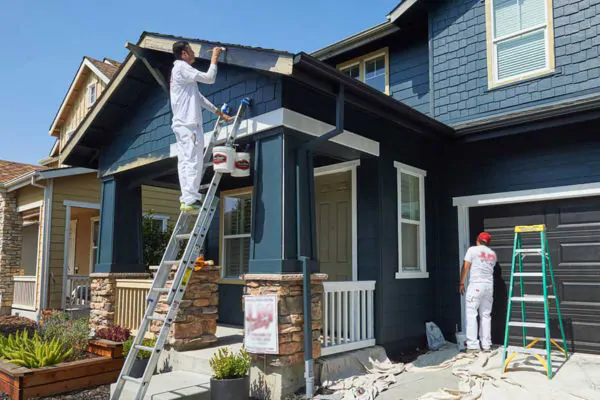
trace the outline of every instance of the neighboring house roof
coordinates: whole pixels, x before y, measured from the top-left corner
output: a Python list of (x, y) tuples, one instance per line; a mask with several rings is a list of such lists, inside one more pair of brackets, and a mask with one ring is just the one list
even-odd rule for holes
[(369, 43), (387, 36), (400, 30), (399, 27), (389, 21), (385, 22), (350, 36), (337, 42), (311, 53), (312, 56), (320, 60), (325, 60), (336, 56), (348, 51), (362, 46)]
[(43, 166), (37, 165), (27, 164), (3, 160), (0, 160), (0, 186), (3, 186), (12, 181), (22, 176), (36, 171), (44, 168)]
[(82, 61), (74, 78), (70, 85), (68, 90), (64, 97), (62, 102), (53, 120), (48, 133), (52, 136), (58, 136), (59, 132), (58, 128), (64, 115), (68, 112), (69, 106), (68, 108), (69, 101), (73, 93), (83, 81), (86, 71), (91, 71), (101, 79), (106, 85), (114, 75), (118, 69), (118, 67), (109, 62), (100, 61), (91, 57), (85, 56)]

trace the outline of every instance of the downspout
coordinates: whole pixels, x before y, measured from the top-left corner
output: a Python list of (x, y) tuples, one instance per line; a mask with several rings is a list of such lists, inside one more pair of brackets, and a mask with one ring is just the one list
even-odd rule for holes
[[(298, 260), (302, 263), (303, 279), (304, 342), (305, 377), (306, 399), (312, 399), (314, 395), (314, 362), (312, 348), (311, 281), (311, 273), (309, 261), (317, 259), (316, 248), (315, 208), (314, 199), (314, 180), (313, 165), (314, 157), (313, 150), (318, 144), (330, 140), (344, 131), (344, 86), (341, 84), (336, 99), (336, 127), (332, 130), (323, 135), (305, 143), (298, 148), (296, 158), (296, 180), (297, 248)], [(306, 232), (307, 226), (310, 231)]]

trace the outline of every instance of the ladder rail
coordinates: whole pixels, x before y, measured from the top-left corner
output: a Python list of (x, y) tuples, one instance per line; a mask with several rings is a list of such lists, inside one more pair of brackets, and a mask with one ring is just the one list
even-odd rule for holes
[[(205, 196), (190, 233), (183, 233), (184, 228), (192, 221), (193, 214), (181, 213), (168, 243), (146, 299), (147, 306), (132, 345), (119, 376), (115, 390), (111, 396), (112, 400), (119, 399), (127, 381), (138, 384), (135, 399), (140, 400), (145, 396), (155, 369), (168, 338), (172, 324), (175, 320), (188, 283), (190, 279), (195, 261), (206, 239), (208, 232), (219, 202), (217, 192), (223, 173), (215, 172), (212, 178)], [(241, 124), (241, 120), (246, 109), (251, 101), (245, 97), (240, 104), (231, 129), (226, 138), (226, 145), (232, 147)], [(151, 356), (141, 378), (132, 378), (129, 374), (138, 355), (141, 350), (151, 351)], [(203, 159), (205, 164), (209, 162), (212, 155), (212, 149), (218, 138), (222, 128), (221, 117), (219, 117), (214, 128), (207, 146), (204, 150)], [(154, 321), (162, 323), (154, 347), (150, 348), (142, 344), (146, 333)], [(166, 295), (167, 312), (165, 318), (154, 315), (162, 296)], [(170, 289), (166, 288), (173, 265), (177, 266)], [(181, 251), (183, 241), (187, 241), (181, 259), (177, 260), (178, 256)]]
[[(560, 308), (560, 302), (557, 295), (555, 298), (555, 303), (557, 311), (557, 316), (559, 321), (559, 325), (561, 333), (564, 351), (568, 356), (568, 348), (567, 343), (562, 316)], [(556, 295), (557, 288), (553, 271), (553, 268), (550, 268), (550, 273), (552, 288)], [(549, 264), (552, 265), (550, 252), (548, 251), (547, 255)], [(548, 249), (548, 240), (546, 236), (546, 246)]]
[[(546, 361), (547, 365), (547, 373), (549, 378), (551, 379), (553, 373), (552, 369), (551, 348), (551, 340), (550, 329), (549, 312), (546, 268), (547, 268), (546, 261), (546, 257), (544, 256), (541, 261), (542, 261), (542, 274), (543, 272), (542, 281), (543, 286), (544, 306), (544, 318), (546, 326), (545, 328), (546, 344), (546, 349), (547, 357)], [(541, 230), (540, 237), (542, 250), (544, 255), (546, 254), (546, 247), (545, 232)]]
[[(519, 287), (522, 297), (525, 297), (525, 286), (523, 280), (523, 275), (521, 275), (523, 272), (523, 260), (524, 256), (521, 252), (519, 255)], [(524, 300), (521, 303), (521, 317), (523, 321), (527, 321), (527, 315), (526, 306)], [(524, 324), (522, 328), (523, 330), (523, 347), (527, 346), (527, 342), (525, 339), (527, 336), (527, 328)], [(524, 246), (520, 236), (518, 241), (517, 246), (520, 249)]]
[[(513, 297), (514, 277), (515, 267), (516, 261), (515, 257), (512, 257), (511, 271), (509, 291), (508, 298), (506, 321), (505, 330), (505, 334), (503, 350), (502, 357), (502, 365), (504, 365), (506, 359), (509, 334), (509, 328), (510, 318), (512, 310), (512, 303), (510, 299)], [(513, 249), (517, 249), (518, 240), (518, 236), (516, 233), (513, 240)]]

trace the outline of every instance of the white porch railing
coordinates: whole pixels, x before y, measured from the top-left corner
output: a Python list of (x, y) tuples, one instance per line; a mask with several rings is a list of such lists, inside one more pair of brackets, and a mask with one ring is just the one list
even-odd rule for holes
[(91, 295), (91, 280), (89, 276), (85, 275), (67, 275), (67, 287), (65, 295), (66, 297), (66, 309), (82, 309), (90, 307)]
[(13, 307), (18, 307), (35, 308), (36, 280), (36, 276), (13, 276), (14, 289), (13, 290)]
[(322, 355), (327, 355), (359, 349), (375, 345), (374, 328), (374, 299), (375, 281), (349, 281), (345, 282), (324, 282), (323, 317), (323, 330), (321, 351)]
[(152, 280), (128, 279), (116, 279), (116, 286), (115, 317), (115, 324), (131, 330), (135, 334), (144, 315), (146, 307), (146, 298), (150, 289), (152, 284)]

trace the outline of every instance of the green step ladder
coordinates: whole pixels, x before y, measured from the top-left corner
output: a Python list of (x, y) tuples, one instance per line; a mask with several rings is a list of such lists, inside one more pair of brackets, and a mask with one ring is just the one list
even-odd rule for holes
[[(551, 379), (553, 375), (552, 364), (552, 344), (568, 358), (568, 351), (556, 288), (550, 255), (548, 249), (548, 244), (545, 225), (541, 225), (515, 226), (512, 262), (506, 321), (504, 344), (502, 356), (502, 364), (503, 372), (507, 371), (508, 364), (519, 354), (534, 355), (546, 370), (548, 378)], [(562, 348), (555, 339), (551, 338), (550, 327), (549, 301), (554, 299), (562, 338)], [(544, 308), (544, 322), (527, 322), (526, 313), (526, 303), (543, 304)], [(524, 289), (524, 277), (536, 277), (542, 279), (543, 295), (526, 295)], [(541, 257), (541, 272), (523, 272), (523, 261), (526, 256), (536, 256)], [(522, 233), (539, 233), (540, 248), (522, 248)], [(510, 327), (522, 327), (522, 346), (508, 346)], [(521, 306), (521, 321), (511, 320), (512, 302), (519, 302)], [(527, 328), (545, 329), (545, 337), (528, 337)], [(520, 296), (513, 296), (513, 289), (515, 281), (515, 277), (519, 277)], [(545, 341), (545, 349), (534, 348), (539, 341)], [(551, 286), (548, 285), (547, 272), (550, 274)], [(553, 294), (547, 294), (550, 287)], [(514, 270), (518, 264), (518, 271)], [(530, 338), (532, 342), (527, 343)]]

